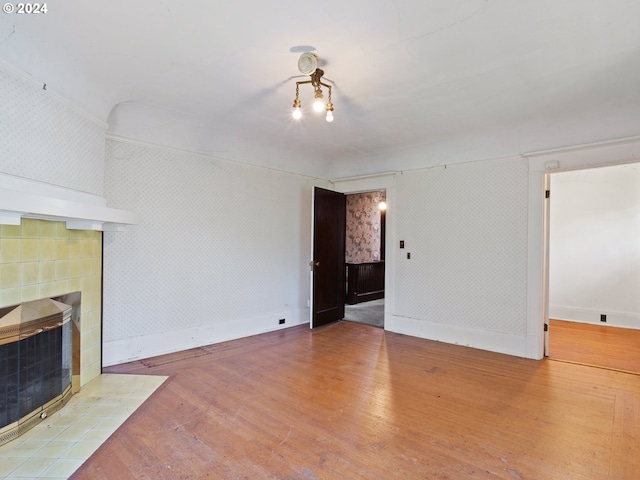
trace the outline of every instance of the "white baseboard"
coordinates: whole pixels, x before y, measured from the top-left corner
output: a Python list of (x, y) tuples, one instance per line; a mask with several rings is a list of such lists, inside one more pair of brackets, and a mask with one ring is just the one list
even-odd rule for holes
[[(554, 319), (602, 325), (629, 328), (640, 329), (640, 314), (636, 313), (628, 312), (611, 311), (606, 309), (598, 310), (567, 306), (550, 305), (549, 312), (549, 318)], [(600, 314), (606, 314), (606, 323), (600, 321)]]
[(391, 322), (385, 323), (385, 329), (394, 332), (442, 342), (465, 346), (527, 358), (527, 354), (532, 350), (527, 345), (532, 342), (525, 336), (520, 336), (454, 326), (445, 324), (391, 315)]
[[(214, 323), (192, 328), (152, 334), (144, 336), (122, 339), (103, 343), (103, 366), (110, 366), (137, 360), (231, 340), (299, 325), (309, 323), (309, 308), (279, 312), (221, 323)], [(278, 319), (285, 318), (286, 324), (278, 325)]]

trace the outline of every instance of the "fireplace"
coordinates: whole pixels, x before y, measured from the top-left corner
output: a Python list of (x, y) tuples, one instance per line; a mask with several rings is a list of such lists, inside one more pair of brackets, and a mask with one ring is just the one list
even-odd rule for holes
[(64, 295), (32, 301), (9, 307), (0, 308), (0, 445), (14, 439), (63, 406), (74, 392), (79, 391), (79, 347), (80, 291)]

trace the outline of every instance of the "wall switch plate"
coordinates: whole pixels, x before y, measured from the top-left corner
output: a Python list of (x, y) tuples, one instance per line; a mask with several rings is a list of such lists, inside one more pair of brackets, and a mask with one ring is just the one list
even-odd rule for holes
[(410, 259), (411, 257), (411, 253), (409, 252), (407, 252), (407, 259)]

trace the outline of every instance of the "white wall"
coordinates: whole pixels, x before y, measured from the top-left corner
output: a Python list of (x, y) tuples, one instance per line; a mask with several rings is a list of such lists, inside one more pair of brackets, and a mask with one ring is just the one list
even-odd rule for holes
[[(397, 332), (522, 356), (526, 356), (527, 314), (527, 259), (528, 165), (525, 158), (514, 158), (404, 172), (396, 177), (396, 205), (390, 213), (395, 219), (395, 243), (386, 253), (394, 258), (395, 292), (392, 329)], [(404, 239), (405, 249), (400, 249), (397, 243)]]
[[(107, 141), (106, 195), (114, 200), (113, 207), (130, 209), (140, 215), (142, 223), (115, 234), (105, 233), (104, 276), (104, 364), (109, 365), (268, 331), (308, 322), (309, 271), (307, 266), (310, 247), (312, 185), (327, 186), (327, 182), (166, 148), (112, 139)], [(287, 320), (281, 327), (277, 322), (281, 317)]]
[(560, 173), (551, 175), (550, 256), (550, 317), (554, 318), (600, 324), (600, 314), (607, 314), (607, 325), (640, 328), (640, 163)]
[(64, 100), (35, 84), (23, 74), (4, 64), (0, 64), (0, 158), (0, 172), (6, 173), (99, 195), (103, 194), (104, 176), (104, 151), (106, 124), (95, 119)]

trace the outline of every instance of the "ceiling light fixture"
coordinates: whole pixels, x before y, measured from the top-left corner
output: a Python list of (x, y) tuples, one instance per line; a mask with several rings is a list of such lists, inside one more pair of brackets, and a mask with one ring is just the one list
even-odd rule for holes
[[(297, 120), (302, 117), (301, 102), (299, 96), (299, 86), (305, 84), (311, 84), (314, 89), (314, 100), (313, 107), (314, 111), (319, 112), (326, 111), (326, 121), (331, 123), (334, 119), (333, 112), (334, 108), (331, 100), (332, 90), (332, 86), (321, 81), (325, 71), (321, 69), (317, 68), (317, 55), (308, 52), (302, 54), (299, 60), (298, 65), (299, 70), (303, 73), (310, 75), (311, 79), (304, 81), (296, 82), (296, 93), (293, 105), (293, 117)], [(324, 95), (321, 87), (325, 87), (327, 90), (328, 101), (325, 105), (324, 101)]]

